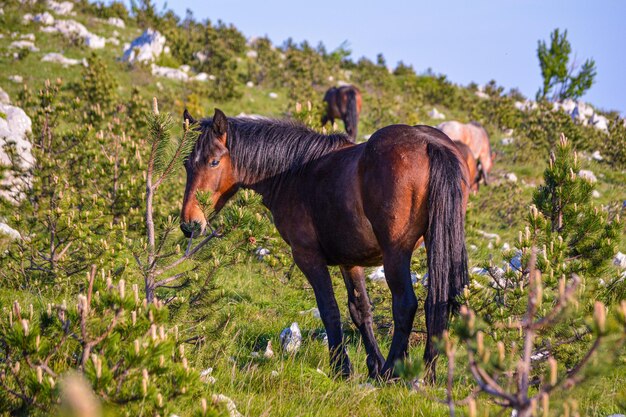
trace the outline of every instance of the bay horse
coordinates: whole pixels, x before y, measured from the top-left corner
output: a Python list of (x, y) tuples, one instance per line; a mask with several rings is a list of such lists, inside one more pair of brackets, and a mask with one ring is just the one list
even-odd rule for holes
[(479, 173), (485, 184), (488, 184), (488, 175), (491, 171), (496, 154), (492, 152), (488, 134), (482, 125), (476, 122), (471, 122), (466, 124), (455, 121), (449, 121), (438, 124), (437, 128), (446, 134), (454, 141), (463, 143), (468, 146), (477, 162), (480, 166)]
[(470, 190), (475, 193), (479, 190), (479, 181), (481, 177), (481, 173), (478, 171), (482, 168), (478, 165), (480, 165), (473, 155), (471, 150), (469, 146), (462, 142), (454, 141), (455, 145), (461, 154), (462, 158), (466, 162), (468, 169)]
[[(253, 190), (261, 195), (263, 203), (270, 211), (277, 229), (292, 251), (293, 259), (313, 288), (322, 321), (327, 333), (331, 366), (334, 372), (347, 377), (351, 372), (351, 365), (345, 349), (340, 312), (335, 297), (328, 265), (338, 265), (348, 292), (348, 304), (351, 318), (363, 337), (370, 377), (392, 377), (396, 361), (406, 358), (409, 338), (418, 305), (410, 275), (410, 260), (419, 238), (425, 237), (430, 285), (425, 303), (427, 339), (424, 355), (429, 371), (429, 380), (433, 380), (437, 353), (433, 337), (440, 337), (447, 326), (451, 312), (457, 307), (457, 297), (468, 282), (467, 255), (464, 237), (465, 213), (468, 195), (468, 173), (459, 151), (445, 134), (430, 126), (391, 125), (380, 129), (365, 143), (354, 145), (344, 133), (323, 135), (296, 122), (270, 119), (228, 118), (217, 108), (213, 117), (198, 122), (185, 110), (183, 116), (200, 134), (185, 164), (187, 177), (181, 216), (181, 228), (186, 237), (192, 237), (196, 230), (206, 228), (207, 221), (196, 197), (198, 191), (210, 192), (212, 207), (216, 213), (241, 188)], [(363, 266), (379, 265), (382, 261), (391, 295), (394, 331), (388, 356), (385, 362), (374, 336), (371, 308), (366, 289)]]
[(334, 118), (340, 118), (344, 123), (345, 129), (353, 143), (357, 137), (359, 116), (362, 105), (362, 100), (360, 91), (355, 86), (349, 85), (345, 86), (333, 87), (327, 90), (323, 99), (326, 104), (326, 109), (321, 121), (323, 127), (329, 122), (334, 125)]

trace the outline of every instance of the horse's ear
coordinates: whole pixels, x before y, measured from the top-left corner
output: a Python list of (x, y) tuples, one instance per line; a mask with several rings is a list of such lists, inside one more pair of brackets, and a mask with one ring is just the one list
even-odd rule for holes
[(228, 128), (228, 121), (226, 116), (221, 110), (216, 108), (212, 121), (212, 130), (216, 137), (225, 145), (226, 139), (226, 135)]
[(183, 125), (187, 124), (186, 123), (186, 121), (188, 121), (190, 126), (196, 124), (197, 122), (197, 120), (192, 117), (186, 108), (185, 109), (183, 113)]

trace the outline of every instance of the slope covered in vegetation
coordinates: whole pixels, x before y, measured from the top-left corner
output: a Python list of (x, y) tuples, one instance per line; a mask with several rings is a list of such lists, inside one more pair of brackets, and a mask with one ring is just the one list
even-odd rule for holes
[[(0, 3), (0, 88), (32, 119), (32, 163), (25, 163), (19, 147), (7, 145), (5, 174), (19, 180), (6, 187), (18, 197), (1, 199), (0, 219), (21, 236), (2, 236), (0, 264), (0, 415), (48, 415), (58, 411), (72, 386), (72, 371), (82, 376), (75, 385), (93, 391), (94, 401), (112, 415), (348, 415), (449, 415), (450, 399), (472, 398), (457, 406), (471, 415), (496, 415), (501, 408), (491, 395), (474, 392), (479, 385), (469, 369), (474, 359), (508, 391), (515, 387), (526, 327), (520, 324), (530, 302), (540, 294), (535, 316), (550, 318), (532, 341), (531, 396), (559, 382), (566, 390), (550, 392), (550, 415), (606, 415), (626, 410), (623, 303), (626, 296), (626, 272), (612, 262), (618, 251), (626, 252), (626, 233), (620, 218), (626, 209), (626, 124), (616, 113), (593, 110), (608, 120), (606, 132), (571, 116), (570, 103), (529, 102), (517, 91), (505, 91), (494, 82), (482, 87), (456, 85), (442, 75), (423, 73), (401, 63), (391, 70), (381, 54), (376, 61), (352, 58), (349, 51), (287, 41), (278, 47), (265, 38), (248, 39), (233, 25), (157, 12), (147, 0), (130, 12), (121, 3), (10, 1)], [(347, 381), (331, 377), (323, 325), (315, 313), (313, 291), (295, 265), (257, 194), (241, 191), (213, 223), (216, 233), (190, 243), (177, 228), (185, 178), (181, 162), (195, 138), (181, 126), (184, 107), (195, 116), (211, 116), (216, 106), (230, 116), (245, 114), (295, 118), (318, 129), (325, 89), (340, 82), (356, 84), (364, 95), (358, 142), (384, 126), (395, 123), (436, 125), (434, 107), (448, 120), (477, 121), (485, 125), (497, 156), (491, 182), (470, 198), (466, 228), (472, 281), (464, 300), (473, 311), (454, 320), (449, 342), (456, 347), (452, 390), (446, 395), (446, 360), (440, 361), (436, 386), (418, 384), (425, 326), (422, 308), (426, 293), (420, 278), (414, 286), (420, 305), (411, 340), (411, 359), (399, 367), (404, 380), (391, 384), (368, 380), (364, 348), (349, 316), (340, 271), (331, 270), (356, 375)], [(383, 283), (368, 282), (380, 348), (386, 353), (393, 333), (389, 291)], [(152, 61), (123, 60), (125, 47), (148, 29), (155, 29), (166, 39)], [(294, 355), (283, 352), (278, 334), (295, 321), (303, 332), (302, 346)], [(421, 279), (427, 270), (424, 249), (417, 250), (411, 268)], [(150, 186), (151, 210), (146, 208), (146, 181)], [(52, 52), (77, 61), (55, 62)], [(595, 181), (586, 180), (581, 170), (592, 171)], [(275, 354), (264, 356), (269, 342)], [(547, 411), (546, 399), (535, 406)], [(542, 273), (539, 286), (533, 267)], [(0, 122), (10, 119), (3, 111)]]

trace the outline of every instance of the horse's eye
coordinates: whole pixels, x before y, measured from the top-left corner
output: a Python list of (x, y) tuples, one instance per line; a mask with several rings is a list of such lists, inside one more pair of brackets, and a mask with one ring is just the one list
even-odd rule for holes
[(215, 167), (219, 165), (219, 159), (214, 159), (210, 161), (210, 165), (211, 167)]

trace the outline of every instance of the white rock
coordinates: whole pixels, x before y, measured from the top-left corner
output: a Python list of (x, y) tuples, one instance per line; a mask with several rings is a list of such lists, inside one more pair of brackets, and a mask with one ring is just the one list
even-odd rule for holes
[(248, 50), (246, 53), (246, 55), (248, 58), (255, 59), (259, 56), (258, 55), (257, 51), (253, 50)]
[(0, 87), (0, 103), (3, 104), (10, 104), (10, 98), (8, 94)]
[(40, 23), (47, 26), (52, 25), (54, 24), (55, 20), (55, 19), (49, 12), (46, 12), (35, 15), (32, 20), (35, 22)]
[(270, 339), (267, 344), (266, 349), (263, 355), (265, 359), (270, 359), (274, 356), (274, 352), (272, 349), (272, 344)]
[[(22, 109), (8, 104), (0, 104), (0, 111), (3, 115), (0, 119), (0, 164), (5, 165), (10, 165), (11, 161), (4, 148), (9, 143), (14, 144), (20, 159), (17, 163), (22, 169), (28, 169), (33, 165), (34, 161), (32, 154), (32, 143), (27, 139), (31, 131), (32, 124), (31, 120)], [(22, 196), (18, 186), (24, 185), (24, 181), (29, 181), (26, 179), (14, 178), (8, 170), (1, 182), (7, 190), (0, 190), (0, 196), (9, 199), (20, 199)]]
[(251, 88), (255, 87), (254, 86), (254, 83), (251, 81), (249, 81), (246, 83), (246, 87)]
[(162, 67), (152, 64), (151, 67), (151, 71), (153, 75), (177, 80), (182, 81), (187, 81), (189, 78), (188, 74), (184, 71), (180, 69), (173, 68), (167, 67)]
[(502, 250), (505, 251), (507, 251), (511, 249), (510, 245), (508, 244), (510, 243), (505, 242), (502, 246)]
[(368, 277), (371, 281), (378, 282), (385, 281), (384, 267), (382, 266), (378, 266)]
[(119, 46), (120, 44), (120, 43), (119, 39), (112, 37), (106, 39), (106, 43), (113, 44), (111, 45)]
[(42, 62), (51, 62), (60, 64), (65, 67), (82, 64), (85, 62), (81, 60), (68, 58), (59, 53), (48, 53), (42, 57)]
[(501, 144), (506, 146), (509, 145), (513, 144), (515, 141), (516, 140), (512, 137), (506, 137), (501, 139)]
[(40, 49), (36, 47), (32, 41), (25, 40), (21, 40), (19, 41), (13, 41), (9, 46), (10, 48), (17, 49), (27, 49), (33, 52), (37, 52)]
[(270, 252), (269, 250), (265, 248), (260, 247), (255, 250), (255, 254), (258, 260), (261, 260), (266, 256), (270, 254)]
[(130, 63), (139, 62), (152, 62), (163, 53), (166, 40), (166, 38), (157, 31), (152, 29), (147, 29), (142, 34), (142, 35), (132, 41), (128, 48), (124, 49), (124, 53), (122, 60)]
[(433, 108), (429, 113), (428, 111), (428, 116), (433, 119), (436, 119), (441, 120), (446, 118), (446, 117), (443, 113), (439, 112), (436, 108)]
[(9, 237), (10, 239), (17, 240), (21, 239), (21, 237), (20, 233), (16, 230), (7, 225), (7, 224), (0, 222), (0, 234)]
[(169, 55), (171, 54), (171, 49), (168, 45), (164, 46), (163, 51), (164, 54)]
[(571, 114), (574, 110), (576, 107), (576, 103), (574, 100), (570, 99), (566, 99), (561, 103), (560, 104), (560, 108), (566, 112), (566, 113), (571, 115)]
[(203, 82), (207, 81), (209, 79), (209, 75), (206, 73), (205, 72), (201, 72), (191, 78), (196, 81)]
[(598, 150), (597, 150), (593, 152), (591, 156), (592, 159), (597, 161), (601, 161), (605, 158), (603, 158)]
[(48, 0), (47, 3), (48, 8), (58, 15), (67, 15), (71, 13), (74, 5), (73, 3), (68, 1), (60, 2), (60, 3), (53, 0)]
[(516, 101), (514, 105), (518, 110), (523, 111), (528, 111), (537, 109), (538, 106), (536, 102), (530, 100), (525, 100), (524, 102)]
[(230, 417), (245, 417), (241, 413), (237, 411), (236, 406), (233, 400), (226, 396), (222, 394), (214, 394), (212, 397), (212, 401), (215, 403), (225, 403), (229, 416)]
[(106, 22), (110, 25), (115, 26), (121, 28), (125, 28), (125, 22), (121, 18), (115, 17), (109, 17)]
[(33, 19), (33, 15), (29, 13), (27, 13), (22, 16), (22, 24), (26, 24), (30, 23)]
[(106, 43), (106, 39), (97, 35), (91, 33), (89, 34), (83, 38), (86, 46), (92, 49), (101, 49), (105, 47)]
[(608, 132), (608, 120), (605, 116), (599, 115), (596, 113), (594, 113), (589, 120), (589, 123), (595, 128), (604, 132)]
[(596, 198), (600, 198), (601, 195), (597, 190), (593, 190), (592, 193), (592, 197)]
[(498, 288), (500, 289), (507, 288), (508, 282), (506, 278), (504, 269), (497, 267), (491, 267), (488, 274), (491, 279), (490, 285), (494, 288)]
[(500, 237), (499, 235), (494, 233), (489, 233), (478, 229), (477, 228), (476, 233), (490, 240), (495, 240), (496, 244), (500, 242)]
[(30, 33), (26, 33), (28, 34), (22, 34), (20, 35), (20, 39), (24, 40), (28, 40), (29, 41), (34, 42), (36, 38), (34, 34)]
[(193, 55), (199, 62), (203, 63), (208, 59), (208, 55), (201, 51), (198, 51), (193, 54)]
[(595, 175), (592, 171), (588, 170), (581, 170), (578, 172), (578, 176), (587, 180), (591, 182), (591, 183), (595, 183), (597, 180), (597, 179)]
[(216, 76), (211, 74), (208, 76), (208, 79), (213, 81), (216, 80)]
[(478, 97), (482, 99), (487, 99), (491, 97), (486, 93), (482, 91), (476, 91), (475, 94)]
[(515, 173), (508, 173), (504, 175), (504, 177), (507, 181), (512, 182), (517, 182), (518, 180), (518, 179)]
[(276, 378), (280, 375), (279, 374), (277, 371), (273, 370), (274, 371), (271, 371), (270, 375), (272, 378)]
[(302, 341), (302, 337), (300, 329), (297, 322), (293, 322), (290, 327), (286, 328), (282, 331), (280, 335), (280, 339), (281, 345), (284, 351), (288, 353), (292, 354), (298, 351), (301, 345)]
[(188, 65), (182, 65), (178, 68), (181, 70), (185, 72), (186, 73), (188, 73), (190, 71), (191, 67)]
[(571, 113), (572, 119), (581, 123), (584, 125), (588, 125), (588, 118), (592, 116), (594, 112), (592, 107), (581, 101), (578, 101), (575, 107)]
[(200, 372), (200, 379), (201, 381), (211, 385), (216, 383), (216, 378), (211, 375), (213, 371), (213, 367), (210, 367)]
[(92, 49), (100, 49), (105, 47), (106, 43), (106, 39), (88, 31), (86, 27), (80, 23), (73, 20), (56, 20), (53, 26), (42, 27), (40, 30), (44, 32), (51, 33), (57, 32), (68, 38), (77, 37), (83, 39), (85, 45)]
[(320, 319), (320, 313), (318, 308), (315, 307), (308, 310), (301, 311), (298, 313), (302, 315), (306, 315), (310, 314), (314, 318)]
[(267, 95), (271, 98), (274, 99), (278, 98), (278, 94), (274, 92), (271, 92)]
[(613, 264), (621, 268), (626, 268), (626, 254), (619, 252), (615, 255), (615, 256), (613, 260)]
[(20, 75), (10, 75), (8, 78), (9, 80), (14, 82), (17, 83), (22, 83), (23, 81), (23, 77)]

